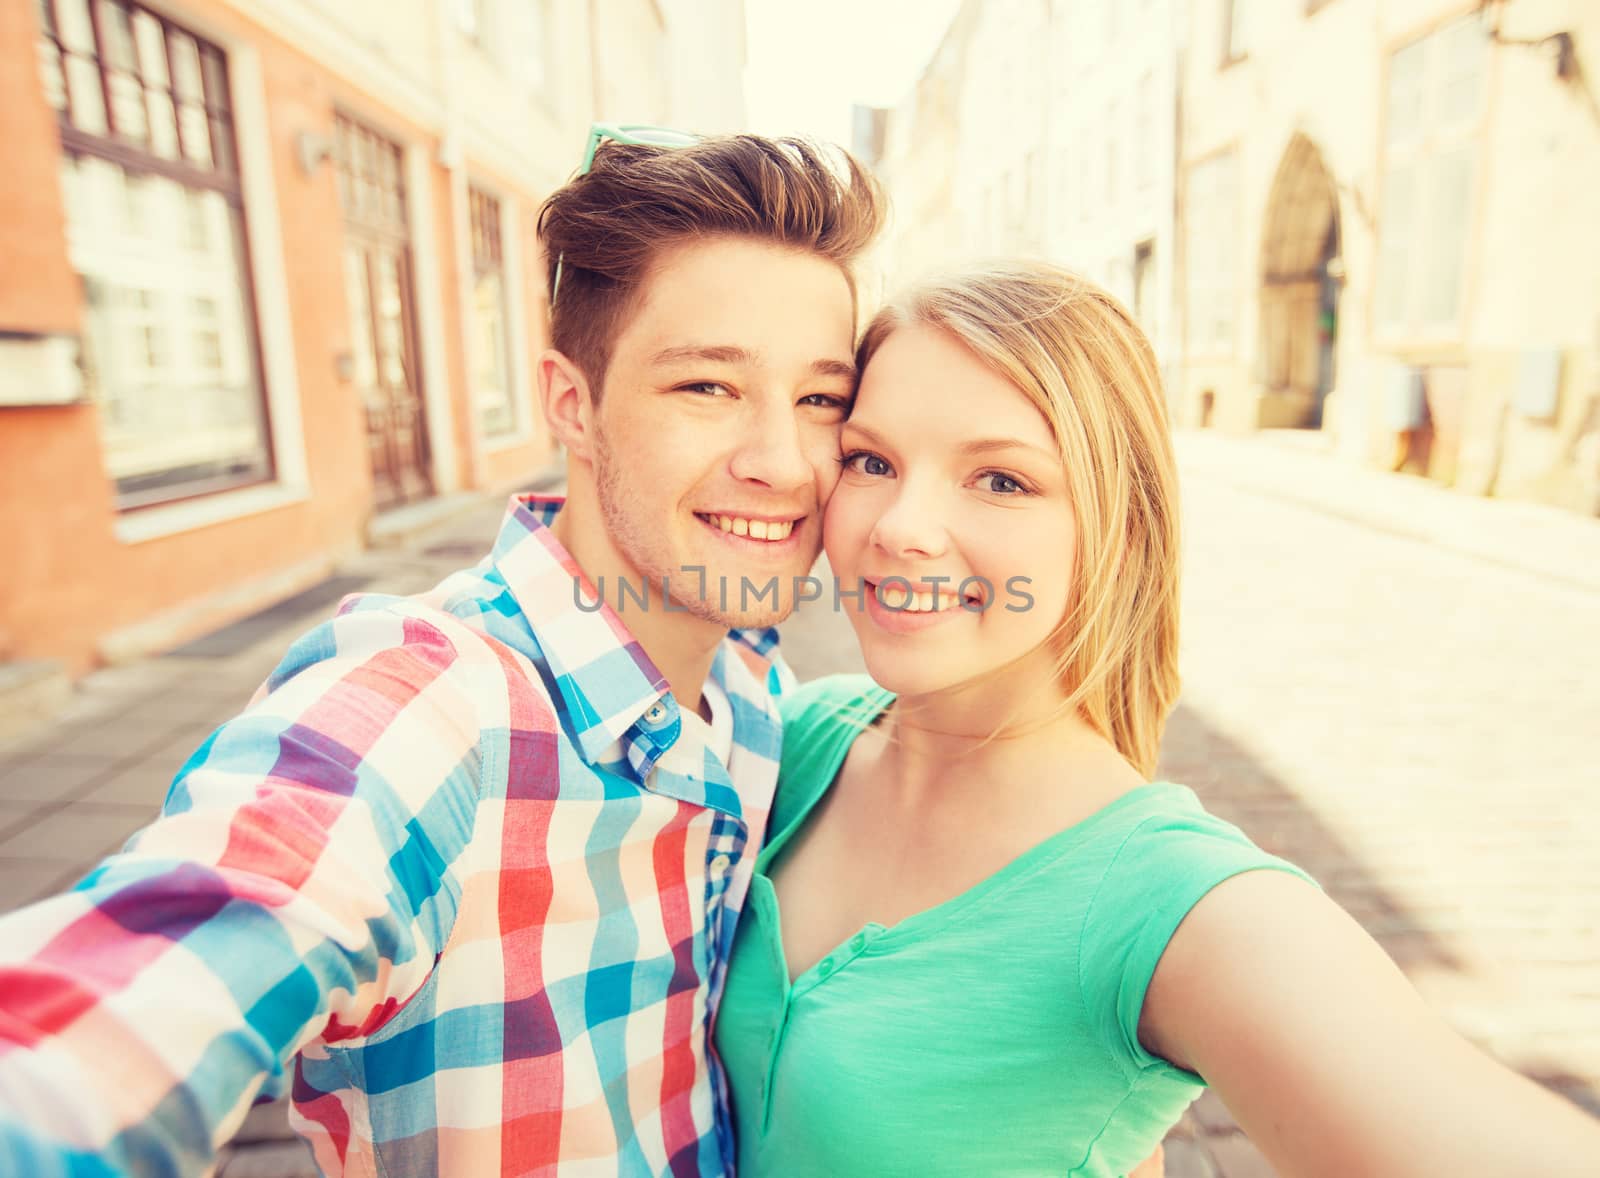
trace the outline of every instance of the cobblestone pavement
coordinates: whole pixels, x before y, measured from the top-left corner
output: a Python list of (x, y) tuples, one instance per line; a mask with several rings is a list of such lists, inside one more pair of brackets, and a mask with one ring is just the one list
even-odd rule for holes
[[(1419, 481), (1352, 469), (1316, 453), (1272, 443), (1195, 436), (1181, 440), (1187, 536), (1183, 698), (1165, 742), (1163, 774), (1186, 783), (1265, 846), (1304, 865), (1383, 943), (1432, 1003), (1466, 1034), (1505, 1061), (1600, 1114), (1600, 779), (1591, 740), (1600, 693), (1589, 667), (1600, 644), (1600, 523), (1530, 507), (1468, 499)], [(0, 753), (0, 910), (66, 884), (152, 814), (172, 774), (207, 731), (244, 702), (292, 637), (332, 608), (315, 594), (182, 652), (91, 676), (59, 726)], [(492, 503), (403, 549), (363, 556), (335, 591), (369, 581), (391, 591), (411, 592), (475, 557), (492, 536), (500, 506)], [(1249, 1178), (1272, 1173), (1214, 1097), (1204, 1097), (1167, 1140), (1170, 1178)], [(303, 1147), (285, 1138), (281, 1106), (258, 1108), (220, 1169), (223, 1178), (294, 1178), (311, 1172)], [(813, 608), (785, 626), (785, 648), (801, 677), (861, 667), (845, 619)]]

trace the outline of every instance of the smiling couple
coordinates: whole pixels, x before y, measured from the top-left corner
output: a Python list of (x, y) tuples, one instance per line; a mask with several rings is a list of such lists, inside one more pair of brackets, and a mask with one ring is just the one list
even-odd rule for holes
[[(217, 730), (179, 771), (160, 817), (71, 891), (0, 918), (0, 1174), (200, 1174), (255, 1100), (285, 1095), (322, 1171), (341, 1175), (1109, 1175), (1160, 1170), (1159, 1141), (1207, 1081), (1288, 1174), (1553, 1174), (1596, 1152), (1584, 1118), (1468, 1047), (1430, 1013), (1373, 942), (1294, 866), (1264, 853), (1179, 785), (1152, 780), (1162, 727), (1177, 695), (1177, 489), (1157, 372), (1147, 341), (1114, 299), (1067, 272), (1032, 262), (977, 269), (919, 287), (878, 312), (858, 341), (853, 265), (878, 232), (883, 207), (875, 183), (850, 159), (794, 140), (686, 135), (597, 127), (583, 173), (549, 200), (539, 224), (551, 265), (553, 346), (537, 369), (546, 418), (568, 454), (567, 498), (514, 500), (489, 557), (418, 597), (359, 596), (293, 646), (247, 710)], [(824, 547), (835, 576), (869, 589), (850, 617), (870, 674), (793, 686), (773, 631)], [(679, 586), (696, 566), (707, 580), (663, 609), (597, 608), (597, 585)], [(964, 585), (1024, 577), (1034, 601), (1027, 610), (978, 609)], [(780, 589), (752, 606), (703, 588), (748, 579)]]

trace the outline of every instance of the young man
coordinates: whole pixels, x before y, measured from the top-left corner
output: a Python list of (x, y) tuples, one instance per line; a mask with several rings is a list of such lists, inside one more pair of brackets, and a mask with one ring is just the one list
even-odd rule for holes
[(181, 770), (161, 818), (71, 892), (0, 918), (0, 1174), (200, 1173), (257, 1098), (293, 1093), (295, 1123), (326, 1173), (359, 1175), (724, 1174), (731, 1156), (722, 1085), (707, 1033), (774, 788), (779, 744), (772, 631), (820, 548), (820, 511), (837, 473), (837, 433), (853, 390), (854, 260), (880, 227), (878, 189), (851, 161), (832, 166), (805, 144), (743, 136), (671, 146), (608, 143), (540, 215), (552, 271), (553, 348), (538, 366), (545, 412), (570, 456), (568, 499), (514, 502), (489, 559), (418, 598), (360, 597), (295, 644), (248, 710), (216, 732)]

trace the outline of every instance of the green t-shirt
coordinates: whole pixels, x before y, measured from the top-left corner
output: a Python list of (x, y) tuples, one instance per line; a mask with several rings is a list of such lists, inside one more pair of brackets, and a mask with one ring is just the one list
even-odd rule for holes
[(1305, 873), (1257, 848), (1235, 827), (1207, 813), (1189, 788), (1165, 783), (1145, 784), (1032, 848), (970, 890), (890, 927), (869, 923), (790, 985), (780, 937), (777, 898), (766, 871), (831, 784), (860, 725), (894, 698), (862, 676), (837, 676), (807, 684), (785, 701), (783, 756), (770, 842), (758, 859), (715, 1027), (715, 1041), (732, 1089), (740, 1177), (1121, 1175), (1146, 1158), (1203, 1087), (1203, 1080), (1144, 1051), (1136, 1033), (1146, 987), (1169, 940), (1188, 910), (1214, 886), (1240, 872), (1263, 868)]

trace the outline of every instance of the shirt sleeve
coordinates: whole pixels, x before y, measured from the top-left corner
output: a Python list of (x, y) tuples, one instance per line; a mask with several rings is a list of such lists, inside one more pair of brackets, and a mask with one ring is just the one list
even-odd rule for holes
[(475, 822), (481, 764), (479, 716), (473, 698), (481, 652), (464, 655), (437, 624), (390, 610), (356, 610), (333, 619), (296, 643), (246, 712), (218, 729), (178, 772), (160, 817), (70, 891), (0, 918), (0, 1173), (48, 1176), (204, 1172), (256, 1099), (283, 1094), (289, 1060), (309, 1042), (350, 1040), (376, 1031), (424, 983), (449, 934), (461, 889), (460, 864)]
[(1261, 850), (1239, 828), (1201, 809), (1196, 801), (1193, 811), (1154, 815), (1141, 822), (1117, 848), (1088, 905), (1079, 942), (1078, 981), (1089, 1019), (1112, 1055), (1130, 1075), (1151, 1067), (1180, 1071), (1142, 1047), (1138, 1031), (1145, 995), (1158, 963), (1182, 921), (1204, 896), (1227, 879), (1251, 870), (1276, 870), (1296, 875), (1316, 887), (1315, 881), (1298, 866)]

